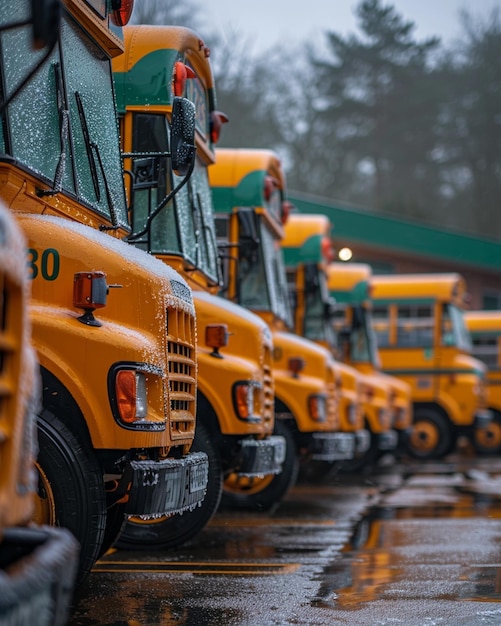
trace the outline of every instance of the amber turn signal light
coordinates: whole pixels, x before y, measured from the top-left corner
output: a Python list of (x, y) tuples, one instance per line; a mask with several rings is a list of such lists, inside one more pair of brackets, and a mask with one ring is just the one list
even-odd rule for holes
[(288, 368), (292, 373), (294, 377), (297, 377), (300, 372), (304, 369), (305, 365), (305, 360), (301, 357), (294, 357), (289, 359), (288, 364)]
[(206, 326), (205, 333), (205, 342), (208, 347), (212, 348), (211, 356), (222, 358), (221, 354), (219, 353), (219, 349), (226, 346), (228, 343), (228, 338), (229, 336), (227, 324), (210, 324)]
[(101, 326), (100, 322), (94, 318), (93, 313), (94, 309), (105, 307), (108, 290), (108, 286), (106, 282), (106, 273), (99, 271), (91, 272), (78, 272), (74, 275), (73, 298), (73, 307), (85, 310), (83, 315), (77, 319), (83, 323), (93, 326)]

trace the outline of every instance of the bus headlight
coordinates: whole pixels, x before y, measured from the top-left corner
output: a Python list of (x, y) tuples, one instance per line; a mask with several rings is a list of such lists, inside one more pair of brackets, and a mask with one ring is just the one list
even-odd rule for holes
[(389, 426), (389, 412), (386, 408), (380, 407), (377, 412), (379, 424), (384, 427)]
[(159, 409), (163, 404), (166, 391), (163, 382), (163, 373), (161, 369), (151, 364), (132, 362), (121, 362), (113, 365), (108, 372), (108, 391), (113, 414), (116, 421), (123, 428), (149, 431), (154, 430), (165, 430), (166, 425), (164, 411)]
[(351, 403), (348, 407), (347, 411), (348, 415), (348, 423), (352, 425), (354, 425), (357, 423), (358, 409), (357, 405), (353, 403)]
[(310, 417), (314, 420), (318, 422), (325, 422), (327, 418), (327, 399), (325, 395), (317, 394), (319, 395), (313, 395), (308, 398), (308, 406)]
[(261, 419), (262, 408), (264, 403), (262, 396), (262, 385), (257, 381), (238, 381), (233, 386), (233, 398), (234, 410), (239, 418), (246, 421), (257, 421)]
[(147, 399), (145, 375), (141, 372), (130, 370), (120, 370), (117, 374), (115, 382), (115, 386), (117, 402), (117, 406), (120, 418), (124, 423), (129, 424), (142, 420), (147, 416)]

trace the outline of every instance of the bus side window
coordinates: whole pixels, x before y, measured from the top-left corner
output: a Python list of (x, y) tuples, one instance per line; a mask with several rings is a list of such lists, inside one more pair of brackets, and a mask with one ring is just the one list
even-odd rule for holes
[(495, 369), (499, 369), (498, 354), (498, 341), (495, 335), (483, 335), (472, 335), (473, 349), (472, 355), (484, 362), (487, 367), (491, 370)]
[(375, 335), (376, 333), (378, 347), (383, 348), (390, 346), (390, 314), (389, 307), (385, 306), (374, 306), (372, 313)]
[(433, 332), (434, 324), (433, 311), (431, 306), (424, 305), (398, 305), (397, 332), (397, 345), (401, 347), (417, 347), (424, 348), (433, 347)]

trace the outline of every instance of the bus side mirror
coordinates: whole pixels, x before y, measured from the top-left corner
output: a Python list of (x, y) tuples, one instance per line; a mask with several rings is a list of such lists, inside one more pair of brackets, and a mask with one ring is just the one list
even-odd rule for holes
[(55, 42), (59, 36), (60, 28), (61, 4), (60, 0), (31, 0), (32, 21), (33, 35), (33, 44), (36, 50), (47, 46), (51, 47)]
[(193, 165), (196, 153), (195, 140), (195, 106), (188, 98), (175, 96), (173, 103), (171, 121), (171, 152), (172, 168), (178, 176), (185, 176), (189, 172)]

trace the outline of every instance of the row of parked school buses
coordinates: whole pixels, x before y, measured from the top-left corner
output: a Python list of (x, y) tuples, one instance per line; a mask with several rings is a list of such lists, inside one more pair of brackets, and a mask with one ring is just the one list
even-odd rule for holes
[(194, 31), (175, 26), (127, 26), (134, 1), (64, 0), (3, 0), (0, 18), (0, 198), (2, 202), (2, 371), (0, 430), (0, 563), (7, 576), (0, 578), (0, 622), (60, 624), (66, 619), (74, 581), (79, 585), (108, 548), (159, 550), (177, 546), (197, 536), (220, 506), (261, 511), (274, 511), (301, 473), (310, 480), (334, 471), (356, 471), (369, 466), (387, 451), (401, 451), (422, 458), (442, 456), (452, 449), (460, 433), (469, 434), (483, 452), (500, 448), (499, 422), (486, 410), (485, 367), (470, 355), (463, 316), (465, 286), (459, 276), (387, 278), (372, 276), (368, 266), (333, 263), (331, 224), (325, 216), (298, 215), (288, 203), (284, 172), (278, 156), (270, 150), (215, 149), (226, 117), (218, 110), (208, 47)]

